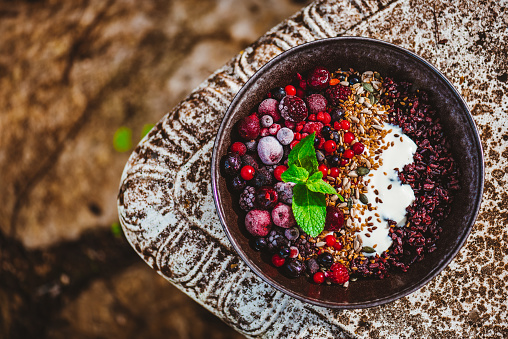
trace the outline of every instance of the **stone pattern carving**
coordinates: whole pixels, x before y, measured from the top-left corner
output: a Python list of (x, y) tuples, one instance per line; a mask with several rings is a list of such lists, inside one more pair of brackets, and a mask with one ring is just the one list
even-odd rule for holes
[[(120, 219), (126, 235), (133, 247), (150, 266), (172, 283), (247, 337), (282, 338), (345, 338), (353, 336), (382, 337), (397, 333), (401, 336), (433, 336), (446, 337), (486, 335), (497, 336), (507, 333), (505, 294), (508, 232), (502, 226), (507, 222), (506, 193), (495, 192), (506, 182), (506, 168), (508, 129), (502, 122), (508, 110), (506, 47), (508, 22), (499, 13), (506, 11), (496, 1), (474, 5), (462, 0), (460, 6), (443, 2), (366, 0), (338, 1), (316, 1), (271, 30), (216, 72), (171, 112), (164, 116), (151, 132), (142, 140), (128, 161), (122, 177), (118, 201)], [(343, 311), (331, 310), (304, 304), (273, 289), (252, 273), (236, 254), (230, 245), (215, 213), (210, 184), (210, 159), (215, 135), (223, 115), (236, 92), (263, 64), (283, 51), (305, 42), (338, 35), (359, 35), (377, 38), (401, 45), (425, 57), (443, 71), (462, 93), (471, 108), (481, 133), (487, 157), (486, 191), (482, 210), (469, 241), (449, 267), (425, 287), (405, 298), (384, 306), (365, 310)], [(486, 27), (492, 28), (488, 36)]]

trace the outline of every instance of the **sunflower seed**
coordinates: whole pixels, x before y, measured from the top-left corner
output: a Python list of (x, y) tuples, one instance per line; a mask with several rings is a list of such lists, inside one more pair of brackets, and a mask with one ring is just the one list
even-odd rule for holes
[(340, 84), (344, 86), (349, 86), (349, 82), (347, 81), (341, 81)]

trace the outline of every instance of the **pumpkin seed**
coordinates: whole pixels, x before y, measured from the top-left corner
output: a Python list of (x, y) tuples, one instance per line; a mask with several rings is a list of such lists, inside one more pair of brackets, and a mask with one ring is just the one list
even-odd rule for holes
[(362, 193), (361, 195), (360, 193), (360, 198), (359, 198), (362, 203), (366, 205), (367, 203), (368, 205), (368, 199), (366, 195)]
[(374, 88), (373, 88), (372, 84), (368, 83), (362, 83), (364, 89), (371, 93), (374, 92)]
[(371, 105), (375, 105), (378, 101), (378, 99), (371, 93), (369, 93), (368, 98), (370, 101)]
[(369, 246), (363, 246), (362, 248), (362, 252), (368, 253), (372, 253), (376, 252), (375, 249)]
[(361, 166), (363, 167), (358, 167), (356, 170), (357, 174), (361, 176), (367, 175), (370, 171), (370, 169), (366, 167), (365, 167)]
[(350, 199), (349, 197), (347, 200), (347, 205), (348, 209), (351, 209), (353, 204), (352, 201), (351, 197)]

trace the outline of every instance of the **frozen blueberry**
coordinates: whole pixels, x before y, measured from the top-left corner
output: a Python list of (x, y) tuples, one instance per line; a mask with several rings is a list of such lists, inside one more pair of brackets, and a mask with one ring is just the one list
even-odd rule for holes
[(305, 270), (305, 264), (298, 260), (294, 259), (295, 260), (291, 260), (287, 261), (282, 270), (283, 270), (284, 274), (290, 278), (296, 278), (302, 275)]
[(266, 239), (262, 237), (255, 237), (250, 240), (251, 247), (256, 251), (260, 251), (268, 247), (268, 243)]
[(333, 256), (330, 254), (325, 252), (325, 253), (320, 254), (317, 258), (317, 263), (322, 266), (326, 268), (330, 268), (334, 261)]
[(273, 98), (279, 101), (284, 97), (286, 96), (286, 93), (284, 88), (280, 87), (276, 87), (271, 90), (270, 93), (272, 97)]
[(297, 227), (293, 227), (285, 230), (284, 234), (287, 239), (291, 241), (298, 239), (299, 235), (299, 231)]
[(283, 155), (283, 148), (281, 144), (275, 137), (271, 136), (266, 136), (259, 140), (257, 148), (258, 154), (262, 162), (267, 165), (274, 165), (278, 163), (282, 159)]
[(260, 120), (262, 127), (269, 128), (273, 123), (273, 118), (269, 115), (263, 115)]
[(282, 145), (288, 145), (293, 141), (294, 137), (294, 132), (290, 129), (286, 127), (282, 127), (277, 133), (277, 138)]

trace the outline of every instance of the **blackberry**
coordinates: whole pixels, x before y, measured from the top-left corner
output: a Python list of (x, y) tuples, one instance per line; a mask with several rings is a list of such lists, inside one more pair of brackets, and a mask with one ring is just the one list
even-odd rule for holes
[(308, 110), (306, 105), (304, 101), (300, 98), (296, 96), (287, 95), (280, 101), (279, 108), (280, 113), (283, 118), (291, 122), (300, 122), (306, 119), (308, 115)]
[(332, 86), (327, 89), (325, 94), (329, 101), (333, 106), (337, 106), (338, 105), (342, 102), (348, 99), (352, 92), (350, 88), (339, 84), (339, 85)]
[(293, 204), (292, 203), (293, 192), (292, 190), (295, 184), (291, 182), (279, 182), (274, 186), (275, 190), (278, 194), (279, 201), (283, 202), (289, 205)]
[(242, 167), (245, 166), (251, 166), (256, 170), (254, 171), (258, 171), (259, 167), (258, 163), (252, 155), (246, 154), (241, 157)]
[(231, 152), (224, 156), (222, 163), (222, 167), (226, 175), (233, 176), (237, 174), (241, 167), (241, 159), (238, 153), (234, 152), (236, 153)]
[(274, 179), (273, 172), (271, 173), (269, 169), (265, 167), (261, 167), (256, 172), (254, 178), (250, 181), (253, 186), (257, 188), (264, 186), (269, 186), (273, 184)]
[(246, 181), (241, 177), (237, 175), (237, 176), (234, 177), (231, 182), (231, 186), (232, 190), (237, 191), (242, 191), (246, 186)]
[(247, 186), (244, 190), (240, 195), (240, 206), (243, 210), (248, 211), (252, 210), (254, 208), (255, 196), (255, 188), (251, 186)]

